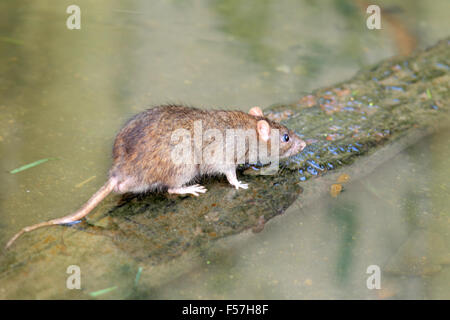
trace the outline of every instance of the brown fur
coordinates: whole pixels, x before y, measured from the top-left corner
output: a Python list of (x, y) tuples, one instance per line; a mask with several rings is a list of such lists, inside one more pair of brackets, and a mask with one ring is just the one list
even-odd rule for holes
[[(259, 120), (266, 120), (272, 128), (280, 129), (280, 136), (287, 132), (292, 140), (288, 143), (280, 144), (280, 156), (283, 157), (290, 149), (294, 140), (297, 136), (285, 127), (264, 117), (257, 117), (241, 111), (205, 110), (190, 107), (174, 105), (166, 105), (149, 109), (139, 114), (130, 120), (117, 135), (113, 150), (113, 165), (110, 171), (110, 176), (117, 179), (119, 185), (115, 192), (139, 192), (160, 187), (180, 187), (201, 174), (207, 174), (224, 173), (229, 167), (198, 165), (175, 165), (171, 159), (171, 150), (170, 142), (173, 131), (182, 128), (190, 131), (192, 138), (194, 134), (194, 121), (202, 120), (203, 132), (207, 129), (219, 129), (225, 137), (225, 129), (256, 129), (256, 125)], [(270, 148), (270, 140), (267, 147)], [(248, 144), (246, 152), (248, 153)]]

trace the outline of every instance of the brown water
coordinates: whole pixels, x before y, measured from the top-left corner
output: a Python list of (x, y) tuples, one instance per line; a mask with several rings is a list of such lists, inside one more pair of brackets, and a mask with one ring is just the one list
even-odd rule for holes
[[(151, 105), (168, 102), (181, 102), (207, 108), (237, 108), (246, 110), (255, 105), (265, 106), (294, 100), (310, 90), (348, 78), (361, 67), (408, 49), (413, 39), (419, 48), (427, 46), (448, 35), (450, 5), (448, 1), (433, 1), (433, 5), (420, 1), (382, 1), (381, 5), (391, 17), (390, 22), (382, 20), (383, 30), (368, 31), (365, 24), (366, 15), (350, 1), (219, 1), (195, 1), (190, 4), (182, 1), (78, 1), (82, 14), (81, 30), (68, 30), (65, 25), (67, 2), (17, 0), (0, 2), (0, 241), (4, 242), (23, 226), (63, 215), (78, 207), (104, 182), (110, 163), (110, 152), (114, 135), (127, 118)], [(351, 183), (339, 199), (326, 199), (316, 207), (300, 210), (294, 205), (283, 219), (275, 219), (260, 235), (223, 251), (224, 258), (201, 267), (189, 277), (156, 289), (143, 288), (138, 297), (169, 298), (233, 298), (329, 298), (378, 297), (365, 286), (365, 270), (369, 264), (386, 265), (407, 239), (438, 238), (439, 248), (431, 247), (417, 256), (438, 260), (431, 263), (432, 272), (418, 271), (412, 275), (407, 273), (418, 261), (407, 258), (389, 277), (384, 295), (400, 298), (410, 297), (449, 298), (450, 274), (445, 254), (449, 244), (448, 179), (449, 136), (447, 132), (429, 139), (410, 150), (363, 182)], [(43, 158), (60, 158), (16, 174), (9, 174), (10, 170)], [(123, 298), (129, 294), (118, 289), (114, 297)], [(21, 297), (33, 297), (35, 292), (24, 292)], [(49, 296), (58, 297), (59, 291), (55, 288)], [(0, 283), (1, 292), (9, 291)]]

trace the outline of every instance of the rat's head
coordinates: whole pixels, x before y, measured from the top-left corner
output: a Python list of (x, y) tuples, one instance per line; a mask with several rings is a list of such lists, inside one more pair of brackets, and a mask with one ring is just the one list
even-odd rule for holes
[(269, 120), (264, 117), (262, 110), (258, 107), (253, 107), (248, 113), (258, 118), (257, 125), (257, 132), (258, 136), (262, 141), (267, 142), (269, 150), (271, 145), (271, 136), (274, 129), (278, 130), (278, 136), (279, 150), (278, 154), (281, 159), (290, 157), (302, 151), (306, 147), (306, 143), (296, 134), (291, 130), (284, 126), (276, 122)]

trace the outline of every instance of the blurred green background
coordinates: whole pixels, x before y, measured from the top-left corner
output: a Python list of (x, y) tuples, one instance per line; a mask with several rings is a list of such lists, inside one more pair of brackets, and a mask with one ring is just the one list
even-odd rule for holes
[[(382, 8), (382, 30), (368, 30), (366, 26), (366, 2), (345, 0), (311, 1), (230, 0), (98, 1), (76, 0), (81, 10), (81, 30), (68, 30), (66, 9), (73, 1), (0, 1), (0, 204), (0, 239), (2, 244), (23, 226), (63, 215), (80, 206), (106, 179), (114, 135), (130, 116), (150, 106), (169, 102), (184, 103), (204, 108), (247, 109), (255, 105), (266, 107), (275, 103), (294, 101), (313, 89), (348, 79), (360, 68), (396, 54), (406, 55), (418, 48), (424, 48), (447, 36), (450, 29), (450, 4), (449, 0), (423, 1), (376, 1)], [(448, 207), (448, 180), (449, 133), (445, 132), (401, 155), (407, 159), (393, 163), (373, 177), (371, 189), (380, 191), (398, 181), (396, 192), (389, 191), (393, 204), (384, 209), (371, 192), (357, 186), (350, 187), (343, 200), (324, 199), (324, 203), (303, 215), (293, 214), (289, 226), (272, 225), (260, 237), (244, 243), (225, 264), (197, 270), (191, 277), (137, 297), (148, 298), (376, 298), (365, 286), (365, 267), (369, 264), (384, 264), (393, 253), (387, 244), (391, 241), (402, 243), (411, 228), (409, 215), (442, 215)], [(385, 297), (410, 298), (434, 297), (449, 298), (449, 266), (438, 272), (438, 280), (420, 274), (407, 283), (394, 277), (392, 287)], [(48, 157), (60, 158), (13, 175), (9, 171), (22, 165)], [(408, 176), (412, 167), (417, 171), (417, 188), (412, 187)], [(415, 192), (423, 188), (433, 189), (432, 195), (418, 199)], [(371, 230), (384, 230), (389, 226), (380, 243), (380, 234), (363, 235)], [(128, 295), (117, 289), (114, 297), (122, 298)], [(23, 297), (34, 297), (34, 292), (23, 292)], [(406, 171), (404, 161), (412, 164)], [(428, 233), (430, 225), (421, 226)], [(0, 281), (0, 290), (7, 291)]]

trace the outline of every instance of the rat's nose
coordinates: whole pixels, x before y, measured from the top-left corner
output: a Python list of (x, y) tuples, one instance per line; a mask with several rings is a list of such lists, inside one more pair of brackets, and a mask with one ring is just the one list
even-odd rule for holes
[(299, 148), (300, 146), (300, 151), (302, 151), (306, 146), (306, 145), (305, 141), (301, 140), (300, 139)]

